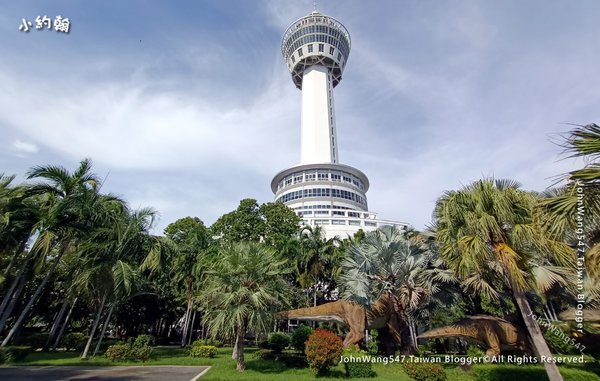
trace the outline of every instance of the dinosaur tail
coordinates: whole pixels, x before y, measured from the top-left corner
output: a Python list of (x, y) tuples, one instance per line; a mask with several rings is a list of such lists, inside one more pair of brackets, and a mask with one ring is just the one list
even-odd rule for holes
[(457, 337), (461, 336), (465, 337), (466, 336), (471, 337), (472, 335), (467, 332), (463, 327), (459, 326), (449, 326), (445, 327), (442, 327), (430, 330), (423, 333), (417, 337), (421, 339), (426, 339), (446, 337)]
[(328, 303), (326, 304), (314, 307), (310, 307), (284, 311), (278, 313), (279, 318), (284, 319), (309, 320), (316, 321), (341, 321), (341, 319), (336, 312), (337, 311), (332, 311), (332, 303)]

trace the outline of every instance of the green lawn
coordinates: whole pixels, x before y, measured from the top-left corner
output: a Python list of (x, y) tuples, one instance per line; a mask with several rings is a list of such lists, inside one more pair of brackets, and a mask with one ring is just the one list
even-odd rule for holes
[[(87, 365), (99, 366), (122, 365), (188, 365), (211, 366), (210, 370), (202, 377), (202, 381), (227, 381), (231, 380), (258, 381), (268, 380), (277, 381), (295, 381), (314, 380), (315, 376), (309, 368), (298, 369), (286, 368), (281, 362), (257, 359), (254, 355), (256, 348), (247, 348), (245, 352), (247, 370), (242, 373), (235, 371), (236, 364), (231, 358), (231, 348), (219, 348), (218, 356), (214, 358), (193, 358), (185, 355), (184, 351), (177, 347), (157, 347), (152, 359), (144, 363), (138, 362), (112, 362), (101, 356), (84, 361), (79, 358), (79, 354), (71, 352), (42, 353), (38, 352), (29, 354), (25, 360), (15, 365), (72, 365), (76, 366)], [(373, 364), (373, 369), (377, 374), (376, 380), (389, 380), (412, 381), (404, 372), (401, 365), (397, 363), (383, 364)], [(473, 377), (453, 364), (443, 364), (448, 376), (448, 381), (474, 381)], [(584, 370), (599, 373), (598, 364), (591, 358), (587, 358), (591, 363), (562, 367), (566, 368)], [(340, 364), (331, 370), (330, 375), (322, 379), (345, 379), (344, 365)], [(505, 368), (504, 371), (515, 371), (519, 372), (538, 368), (543, 372), (542, 366), (517, 367), (513, 366), (497, 365), (498, 368)], [(509, 381), (515, 381), (515, 376), (509, 376)], [(566, 377), (565, 380), (579, 378)], [(494, 365), (486, 365), (487, 369)]]
[[(175, 347), (158, 347), (155, 351), (152, 359), (144, 363), (138, 362), (112, 362), (102, 356), (97, 357), (84, 361), (79, 358), (79, 353), (67, 352), (42, 353), (40, 352), (30, 353), (25, 360), (15, 365), (29, 365), (44, 366), (48, 365), (91, 366), (132, 365), (188, 365), (211, 366), (210, 370), (201, 379), (208, 381), (243, 380), (251, 381), (255, 380), (294, 381), (314, 380), (315, 376), (309, 368), (299, 369), (287, 368), (281, 363), (276, 361), (260, 360), (254, 357), (255, 348), (247, 348), (245, 352), (247, 370), (242, 373), (235, 371), (236, 364), (231, 358), (231, 348), (219, 348), (219, 355), (214, 358), (193, 358), (185, 355), (182, 349)], [(404, 372), (399, 364), (374, 364), (373, 368), (377, 374), (376, 380), (389, 380), (412, 381)], [(472, 381), (471, 377), (460, 369), (454, 366), (450, 366), (446, 368), (450, 381)], [(325, 379), (346, 379), (343, 365), (340, 364), (332, 370), (330, 375)]]

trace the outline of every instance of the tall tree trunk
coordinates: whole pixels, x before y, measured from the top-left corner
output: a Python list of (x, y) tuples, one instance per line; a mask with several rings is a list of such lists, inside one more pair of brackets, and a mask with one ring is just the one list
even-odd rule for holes
[(186, 312), (184, 316), (184, 323), (182, 329), (181, 347), (183, 347), (186, 345), (189, 322), (191, 313), (192, 305), (192, 298), (188, 296), (188, 302)]
[(417, 328), (415, 322), (415, 320), (411, 317), (413, 316), (409, 316), (408, 319), (409, 330), (411, 337), (411, 341), (412, 345), (416, 348), (418, 347), (417, 338)]
[(48, 281), (55, 271), (65, 251), (65, 250), (61, 248), (60, 252), (54, 260), (54, 262), (49, 270), (46, 274), (42, 281), (38, 286), (33, 296), (32, 296), (20, 315), (0, 346), (3, 347), (7, 345), (12, 339), (15, 334), (21, 327), (31, 308), (43, 291)]
[(29, 237), (28, 237), (22, 241), (19, 245), (19, 246), (15, 251), (8, 265), (4, 271), (3, 274), (4, 277), (7, 277), (11, 268), (13, 267), (18, 257), (25, 249)]
[(51, 344), (55, 335), (56, 335), (58, 328), (63, 319), (65, 313), (69, 303), (68, 299), (65, 299), (55, 319), (51, 329), (48, 335), (48, 338), (43, 348), (44, 352), (48, 351)]
[(238, 353), (239, 337), (236, 331), (236, 338), (233, 349), (232, 354), (232, 358), (233, 360), (237, 360)]
[(0, 320), (0, 334), (4, 329), (5, 325), (13, 310), (27, 282), (24, 276), (20, 278), (18, 287), (10, 298), (6, 297), (7, 301), (9, 298), (10, 300), (4, 311)]
[[(528, 301), (523, 291), (518, 291), (514, 285), (513, 288), (513, 295), (520, 311), (531, 340), (535, 354), (540, 361), (542, 355), (547, 359), (552, 359), (552, 354), (544, 338), (540, 328), (533, 314)], [(549, 381), (563, 381), (563, 378), (556, 364), (549, 361), (544, 361), (543, 363), (549, 379)]]
[(193, 337), (193, 330), (197, 312), (195, 309), (193, 312), (191, 323), (189, 328), (189, 332), (188, 336), (187, 345), (191, 345), (191, 344)]
[(555, 308), (554, 308), (552, 303), (549, 303), (549, 307), (554, 319), (554, 321), (559, 321)]
[(406, 316), (404, 312), (404, 308), (399, 300), (396, 296), (389, 292), (390, 300), (393, 305), (394, 311), (397, 317), (398, 326), (401, 340), (400, 347), (401, 354), (405, 355), (409, 355), (417, 353), (417, 348), (413, 344), (410, 332), (409, 324), (407, 322)]
[(236, 355), (237, 366), (236, 367), (237, 371), (241, 372), (245, 370), (244, 347), (245, 327), (241, 326), (237, 330), (236, 347), (234, 351)]
[(91, 331), (87, 342), (83, 352), (81, 356), (81, 359), (87, 359), (87, 356), (94, 336), (103, 310), (107, 295), (107, 291), (105, 291), (99, 308), (93, 323)]
[(75, 306), (78, 299), (78, 297), (75, 297), (72, 303), (64, 323), (63, 323), (59, 333), (58, 334), (53, 344), (51, 349), (52, 351), (56, 349), (62, 338), (65, 331), (65, 330), (68, 326), (69, 321)]
[(95, 349), (92, 356), (95, 357), (97, 354), (99, 350), (107, 328), (114, 308), (115, 303), (114, 301), (111, 305), (104, 323), (101, 329), (100, 335), (97, 342)]
[[(2, 299), (2, 301), (0, 304), (0, 319), (4, 314), (9, 301), (11, 298), (15, 289), (20, 282), (22, 277), (16, 276), (11, 283), (10, 287)], [(0, 330), (1, 332), (1, 327)]]
[[(29, 267), (30, 262), (29, 260), (24, 263), (19, 272), (13, 281), (8, 291), (4, 296), (0, 305), (0, 318), (4, 316), (8, 305), (10, 300), (13, 300), (13, 294), (16, 288), (18, 288), (22, 283), (26, 283), (25, 276), (26, 271)], [(18, 299), (20, 295), (20, 291), (17, 291), (16, 298)], [(0, 325), (0, 333), (2, 330), (4, 325)], [(22, 291), (22, 287), (20, 290)], [(10, 311), (8, 314), (10, 315)]]

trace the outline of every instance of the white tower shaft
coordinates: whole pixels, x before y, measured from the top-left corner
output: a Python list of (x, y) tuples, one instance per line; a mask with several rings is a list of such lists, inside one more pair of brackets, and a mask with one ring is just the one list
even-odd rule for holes
[(326, 67), (319, 65), (314, 65), (307, 68), (304, 72), (302, 80), (302, 102), (301, 125), (301, 164), (332, 163), (338, 163), (338, 151), (336, 145), (337, 138), (336, 134), (332, 77), (330, 72)]

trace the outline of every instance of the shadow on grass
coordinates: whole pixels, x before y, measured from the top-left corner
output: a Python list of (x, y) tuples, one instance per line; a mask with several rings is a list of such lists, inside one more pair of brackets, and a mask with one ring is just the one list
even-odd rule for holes
[(289, 369), (283, 364), (279, 362), (272, 360), (249, 359), (245, 362), (247, 370), (251, 370), (262, 373), (280, 373), (284, 372)]
[(325, 375), (315, 376), (315, 377), (320, 379), (331, 378), (347, 378), (346, 375), (347, 374), (343, 371), (339, 370), (335, 369), (337, 370), (331, 370), (324, 374)]
[[(278, 361), (274, 360), (251, 359), (246, 361), (246, 370), (249, 370), (265, 374), (277, 374), (287, 372), (292, 368)], [(329, 379), (333, 378), (338, 379), (346, 379), (346, 373), (341, 370), (335, 369), (327, 372), (326, 374), (313, 377), (320, 379)]]

